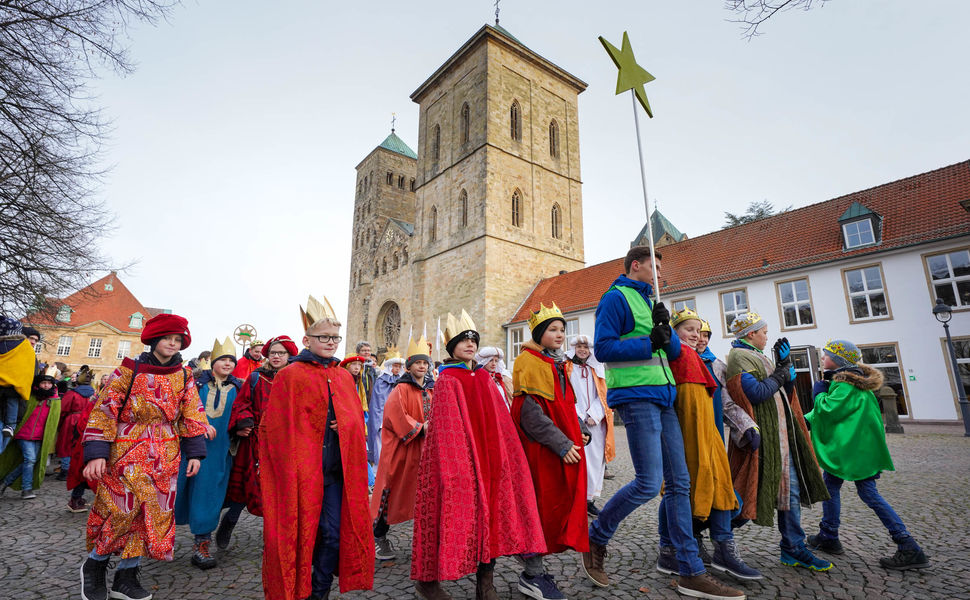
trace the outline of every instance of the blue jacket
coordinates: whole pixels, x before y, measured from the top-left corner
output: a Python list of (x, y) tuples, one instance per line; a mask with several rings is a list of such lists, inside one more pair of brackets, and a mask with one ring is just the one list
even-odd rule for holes
[[(652, 358), (653, 350), (649, 337), (643, 337), (620, 340), (621, 336), (632, 331), (635, 325), (632, 311), (622, 293), (617, 290), (610, 290), (602, 296), (596, 311), (594, 349), (596, 358), (603, 363), (645, 360)], [(676, 389), (673, 381), (668, 385), (608, 389), (607, 394), (607, 404), (612, 408), (625, 403), (635, 401), (649, 401), (665, 406), (672, 406), (676, 397)], [(642, 295), (652, 310), (653, 304), (650, 298), (653, 289), (649, 284), (636, 281), (622, 275), (614, 281), (613, 285), (633, 288)], [(672, 333), (671, 340), (663, 349), (666, 353), (668, 360), (674, 360), (680, 355), (681, 343), (676, 333)]]

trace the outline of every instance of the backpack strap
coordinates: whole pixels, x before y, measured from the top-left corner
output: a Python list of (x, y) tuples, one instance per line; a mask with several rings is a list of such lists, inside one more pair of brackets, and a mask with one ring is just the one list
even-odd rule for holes
[(259, 372), (253, 372), (250, 376), (250, 389), (251, 395), (255, 393), (259, 377)]

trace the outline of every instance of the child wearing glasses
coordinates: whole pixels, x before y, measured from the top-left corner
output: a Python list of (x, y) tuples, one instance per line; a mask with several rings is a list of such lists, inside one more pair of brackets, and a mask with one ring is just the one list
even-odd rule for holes
[(259, 451), (264, 523), (263, 581), (265, 598), (275, 600), (328, 599), (334, 575), (338, 576), (341, 593), (372, 588), (375, 554), (368, 495), (364, 416), (351, 374), (333, 357), (341, 340), (340, 325), (328, 303), (322, 304), (311, 298), (306, 312), (301, 311), (305, 324), (304, 349), (275, 376), (269, 402), (259, 427)]

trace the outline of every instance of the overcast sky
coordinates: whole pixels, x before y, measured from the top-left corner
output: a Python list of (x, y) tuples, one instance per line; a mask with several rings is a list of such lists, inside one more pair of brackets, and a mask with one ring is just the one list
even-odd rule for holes
[[(494, 14), (492, 1), (337, 2), (274, 1), (190, 2), (177, 8), (168, 23), (132, 30), (131, 48), (138, 70), (126, 78), (108, 76), (95, 85), (115, 127), (105, 161), (113, 166), (102, 191), (119, 225), (105, 251), (118, 262), (139, 261), (122, 279), (144, 305), (169, 308), (189, 319), (195, 342), (186, 354), (193, 357), (242, 323), (253, 323), (262, 338), (278, 334), (301, 335), (297, 306), (310, 294), (329, 297), (341, 319), (346, 319), (356, 164), (389, 134), (391, 112), (398, 113), (397, 134), (416, 150), (418, 109), (408, 95)], [(504, 0), (500, 23), (529, 47), (590, 84), (578, 101), (587, 265), (621, 257), (645, 220), (629, 96), (614, 96), (616, 70), (596, 38), (601, 34), (618, 46), (627, 29), (639, 63), (657, 78), (645, 87), (656, 118), (641, 123), (650, 197), (679, 229), (692, 237), (721, 228), (724, 211), (743, 212), (750, 201), (769, 200), (777, 207), (815, 203), (970, 158), (970, 83), (965, 62), (970, 54), (970, 1), (832, 0), (820, 8), (778, 14), (763, 26), (764, 35), (748, 42), (720, 2)]]

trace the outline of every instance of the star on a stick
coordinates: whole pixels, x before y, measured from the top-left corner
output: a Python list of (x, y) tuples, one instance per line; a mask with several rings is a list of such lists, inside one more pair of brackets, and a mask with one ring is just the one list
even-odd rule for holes
[(623, 32), (622, 50), (615, 47), (602, 36), (598, 38), (619, 70), (618, 74), (616, 91), (617, 95), (628, 90), (632, 90), (650, 118), (653, 116), (643, 85), (655, 79), (652, 75), (639, 65), (636, 62), (627, 32)]

